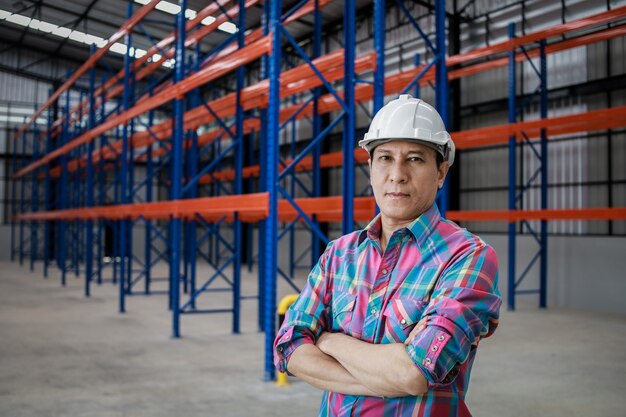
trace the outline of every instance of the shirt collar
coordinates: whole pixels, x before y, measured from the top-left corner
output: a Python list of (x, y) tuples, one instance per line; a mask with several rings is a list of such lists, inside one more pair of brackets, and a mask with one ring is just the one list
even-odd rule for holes
[[(413, 235), (417, 243), (421, 246), (422, 242), (429, 237), (432, 231), (436, 228), (437, 224), (441, 218), (441, 215), (435, 202), (426, 212), (425, 212), (408, 225), (405, 228)], [(380, 213), (360, 232), (358, 243), (361, 244), (366, 237), (372, 240), (379, 240), (380, 238), (382, 227)]]

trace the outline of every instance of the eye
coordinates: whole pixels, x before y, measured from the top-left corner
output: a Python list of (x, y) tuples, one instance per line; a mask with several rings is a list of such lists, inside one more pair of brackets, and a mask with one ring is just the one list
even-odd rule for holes
[(390, 156), (386, 155), (380, 155), (378, 159), (381, 161), (389, 161), (391, 159)]
[(422, 162), (424, 161), (423, 158), (417, 156), (413, 156), (408, 158), (408, 160), (411, 162)]

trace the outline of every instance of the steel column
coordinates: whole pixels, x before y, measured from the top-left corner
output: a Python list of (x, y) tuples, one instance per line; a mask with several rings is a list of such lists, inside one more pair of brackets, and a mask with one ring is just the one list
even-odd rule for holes
[[(126, 257), (130, 242), (127, 243), (129, 226), (130, 221), (122, 218), (119, 222), (119, 312), (122, 313), (126, 312), (125, 299), (129, 288), (130, 277), (127, 276)], [(128, 204), (130, 195), (128, 182), (129, 176), (129, 126), (126, 122), (122, 128), (122, 140), (120, 180), (120, 204)], [(131, 92), (131, 55), (132, 37), (129, 32), (125, 37), (125, 42), (127, 49), (124, 59), (124, 78), (123, 107), (124, 111), (130, 108)], [(132, 14), (133, 2), (128, 3), (128, 19)]]
[(374, 73), (374, 85), (373, 108), (372, 117), (384, 104), (385, 90), (385, 46), (386, 24), (386, 0), (374, 0), (374, 21), (373, 25), (374, 45), (374, 49), (376, 52), (376, 69)]
[(344, 0), (344, 77), (344, 101), (346, 106), (343, 127), (343, 168), (342, 183), (343, 201), (342, 232), (345, 234), (352, 232), (354, 228), (353, 197), (354, 199), (354, 174), (355, 120), (354, 71), (355, 49), (355, 4), (354, 0)]
[[(548, 256), (547, 252), (548, 238), (547, 221), (542, 219), (540, 227), (541, 244), (540, 275), (540, 301), (539, 305), (542, 309), (547, 307), (547, 266)], [(548, 209), (548, 141), (546, 129), (541, 129), (541, 209)], [(548, 95), (547, 76), (546, 41), (542, 40), (540, 43), (540, 82), (541, 86), (540, 105), (540, 116), (543, 120), (548, 117)]]
[[(448, 127), (449, 102), (448, 83), (448, 78), (446, 60), (446, 2), (445, 0), (435, 0), (435, 23), (437, 56), (438, 56), (436, 67), (436, 107), (442, 119), (445, 126)], [(438, 205), (440, 211), (444, 217), (448, 209), (448, 204), (449, 182), (447, 178), (438, 194)]]
[(269, 90), (269, 105), (267, 111), (267, 120), (266, 129), (267, 133), (265, 169), (266, 188), (269, 193), (269, 214), (265, 224), (264, 261), (264, 308), (265, 354), (265, 380), (275, 380), (275, 370), (273, 362), (273, 343), (276, 333), (276, 293), (277, 259), (278, 255), (277, 242), (278, 214), (277, 210), (278, 190), (279, 135), (280, 117), (280, 84), (282, 35), (280, 18), (282, 9), (282, 0), (275, 0), (269, 4), (269, 30), (272, 37), (272, 49), (268, 64)]
[[(43, 254), (44, 260), (44, 277), (47, 278), (50, 258), (50, 249), (51, 229), (52, 225), (50, 221), (46, 221), (44, 224), (44, 250)], [(52, 210), (52, 185), (51, 181), (50, 170), (46, 168), (45, 172), (44, 187), (45, 198), (44, 196), (44, 207), (46, 211)], [(53, 108), (51, 105), (48, 110), (46, 137), (46, 153), (52, 152), (51, 130), (53, 119)], [(49, 96), (52, 96), (52, 90), (49, 90)]]
[[(321, 197), (321, 144), (318, 144), (312, 151), (312, 158), (313, 162), (312, 171), (312, 189), (312, 193), (313, 197)], [(313, 59), (317, 58), (321, 56), (322, 48), (322, 17), (319, 8), (319, 0), (315, 0), (314, 22), (313, 27), (314, 31), (313, 40)], [(322, 119), (319, 113), (319, 103), (322, 92), (321, 87), (316, 87), (313, 91), (313, 112), (312, 119), (313, 129), (312, 128), (313, 138), (317, 138), (322, 131)], [(320, 240), (314, 230), (311, 230), (311, 256), (310, 263), (311, 267), (315, 265), (320, 255)], [(319, 223), (316, 216), (312, 216), (315, 227), (319, 228)]]
[[(85, 296), (90, 297), (90, 287), (93, 275), (93, 242), (94, 238), (93, 221), (87, 220), (85, 222), (86, 234), (85, 232), (86, 239), (84, 251), (86, 251), (85, 268)], [(94, 191), (95, 187), (93, 162), (94, 142), (92, 141), (87, 146), (87, 173), (86, 206), (90, 207), (94, 205)], [(88, 129), (93, 129), (95, 126), (95, 69), (93, 66), (89, 72), (89, 102)], [(90, 48), (92, 56), (95, 52), (96, 48), (93, 43)]]
[[(30, 271), (34, 271), (34, 264), (37, 257), (39, 241), (37, 235), (38, 225), (38, 221), (30, 221)], [(39, 185), (38, 174), (42, 170), (38, 169), (33, 172), (31, 183), (31, 205), (30, 210), (35, 213), (38, 209), (39, 197), (38, 189), (39, 191)], [(31, 151), (33, 161), (39, 158), (39, 131), (37, 127), (37, 123), (36, 120), (33, 124), (33, 130), (32, 134), (33, 140)]]
[[(235, 164), (235, 172), (234, 195), (240, 195), (243, 191), (243, 153), (244, 131), (243, 127), (244, 119), (244, 111), (241, 98), (241, 93), (244, 87), (244, 66), (237, 67), (236, 76), (236, 136), (237, 144), (235, 150), (234, 160)], [(233, 224), (233, 244), (235, 253), (233, 254), (235, 258), (233, 268), (233, 333), (240, 333), (240, 327), (241, 276), (242, 240), (242, 225), (236, 212)], [(241, 50), (245, 45), (245, 17), (246, 15), (245, 0), (239, 0), (238, 39), (238, 46)]]
[[(508, 306), (509, 310), (515, 310), (516, 262), (516, 223), (511, 221), (508, 225)], [(508, 106), (508, 119), (509, 123), (515, 123), (517, 119), (516, 96), (517, 85), (516, 73), (515, 50), (511, 49), (508, 54), (509, 61), (508, 74), (509, 89)], [(509, 140), (509, 184), (508, 207), (511, 211), (516, 210), (516, 192), (517, 188), (516, 167), (517, 160), (516, 153), (517, 148), (515, 135), (510, 135)], [(508, 30), (509, 39), (515, 38), (515, 23), (509, 23)]]
[[(171, 294), (172, 302), (173, 337), (180, 338), (180, 291), (181, 231), (181, 218), (171, 218), (170, 225), (170, 248), (171, 252), (170, 267)], [(179, 97), (174, 102), (174, 128), (172, 140), (171, 175), (172, 184), (171, 191), (171, 200), (178, 200), (182, 198), (182, 176), (183, 154), (184, 122), (184, 97)], [(180, 11), (177, 16), (176, 48), (175, 57), (176, 57), (174, 82), (179, 83), (185, 78), (185, 22), (186, 0), (179, 0)]]
[[(58, 222), (57, 242), (58, 260), (59, 267), (61, 270), (61, 280), (62, 286), (66, 286), (66, 255), (67, 251), (66, 230), (66, 221), (62, 220)], [(68, 208), (67, 204), (69, 200), (68, 191), (69, 180), (68, 165), (68, 155), (66, 154), (61, 156), (60, 160), (62, 169), (59, 184), (59, 193), (57, 201), (57, 205), (58, 209)], [(62, 126), (62, 132), (60, 136), (61, 140), (59, 146), (63, 145), (69, 141), (69, 116), (70, 90), (68, 89), (65, 94), (65, 104), (63, 113), (64, 117)], [(68, 79), (71, 74), (69, 68), (67, 74)]]

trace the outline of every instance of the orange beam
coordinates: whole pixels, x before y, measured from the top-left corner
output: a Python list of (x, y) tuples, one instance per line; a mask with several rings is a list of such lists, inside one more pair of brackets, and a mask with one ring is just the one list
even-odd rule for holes
[[(589, 131), (604, 130), (626, 126), (626, 106), (622, 106), (571, 115), (487, 127), (451, 133), (457, 149), (463, 149), (507, 143), (510, 136), (515, 135), (518, 141), (524, 140), (524, 132), (529, 139), (539, 137), (541, 130), (545, 128), (548, 135), (554, 136)], [(342, 152), (321, 155), (321, 164), (322, 168), (341, 166), (342, 162)], [(200, 184), (206, 184), (211, 182), (213, 178), (224, 181), (234, 179), (234, 171), (228, 170), (205, 177), (200, 180)], [(339, 103), (331, 96), (327, 95), (323, 97), (325, 105), (320, 105), (320, 114), (339, 109)], [(354, 151), (355, 162), (365, 163), (368, 158), (367, 152), (357, 147)], [(297, 166), (297, 171), (304, 171), (312, 168), (312, 158), (304, 158)], [(250, 166), (244, 172), (244, 178), (259, 175), (259, 166)], [(281, 122), (298, 107), (292, 106), (281, 111)], [(310, 117), (310, 106), (296, 118)], [(363, 88), (371, 88), (369, 85)]]
[(151, 2), (142, 7), (111, 36), (105, 46), (99, 49), (91, 56), (87, 60), (78, 70), (74, 72), (70, 78), (50, 96), (48, 100), (17, 130), (15, 137), (16, 139), (26, 130), (27, 126), (35, 120), (60, 97), (61, 94), (66, 91), (83, 75), (109, 50), (111, 46), (132, 30), (144, 17), (154, 9), (160, 0), (152, 0)]
[(531, 139), (539, 136), (542, 129), (546, 129), (547, 134), (551, 136), (598, 130), (604, 130), (626, 126), (626, 106), (622, 106), (570, 115), (493, 126), (451, 133), (457, 149), (461, 149), (507, 143), (510, 136), (515, 136), (518, 141), (524, 140), (523, 132)]
[[(50, 221), (54, 220), (75, 221), (102, 219), (118, 220), (123, 219), (162, 219), (179, 218), (192, 219), (198, 214), (210, 223), (221, 220), (232, 221), (236, 212), (241, 221), (252, 222), (261, 220), (267, 217), (269, 213), (269, 193), (262, 193), (217, 197), (207, 197), (203, 198), (109, 206), (103, 206), (42, 212), (32, 212), (20, 214), (13, 217), (17, 221)], [(327, 222), (341, 221), (342, 207), (342, 196), (337, 197), (305, 198), (294, 199), (298, 205), (309, 217), (316, 215), (320, 221)], [(359, 221), (369, 221), (375, 214), (375, 205), (373, 197), (356, 197), (354, 201), (355, 213), (355, 219)], [(298, 216), (297, 210), (286, 200), (280, 200), (278, 205), (279, 211), (279, 220), (284, 221), (294, 221)]]
[[(266, 218), (269, 211), (269, 193), (258, 193), (241, 195), (134, 204), (26, 213), (14, 216), (16, 221), (40, 221), (63, 220), (68, 221), (102, 219), (118, 220), (144, 218), (148, 219), (193, 218), (198, 215), (211, 222), (222, 220), (231, 222), (236, 212), (242, 221), (253, 222)], [(511, 223), (523, 220), (626, 220), (626, 206), (616, 208), (554, 209), (540, 210), (485, 210), (447, 211), (446, 218), (456, 221), (503, 221)], [(339, 222), (342, 218), (342, 196), (337, 196), (314, 198), (299, 198), (294, 200), (301, 210), (309, 217), (315, 215), (321, 222)], [(370, 221), (375, 213), (375, 202), (373, 197), (354, 197), (355, 221)], [(279, 221), (293, 221), (300, 215), (287, 200), (279, 200), (278, 205)]]
[[(156, 53), (161, 53), (168, 46), (172, 44), (176, 34), (172, 32), (149, 50), (146, 55), (135, 60), (132, 65), (135, 71)], [(195, 27), (206, 17), (213, 14), (233, 0), (221, 0), (212, 3), (197, 14), (196, 18), (187, 22), (187, 32)], [(229, 19), (223, 14), (211, 24), (191, 34), (185, 45), (190, 46), (216, 28), (223, 22)], [(310, 0), (282, 23), (286, 25), (312, 12), (315, 8), (315, 0)], [(113, 87), (123, 76), (123, 71), (121, 71), (103, 85), (97, 89), (94, 95), (100, 97), (102, 91)], [(137, 72), (136, 79), (141, 79), (153, 72), (159, 67), (162, 61), (158, 61), (150, 64), (142, 70)], [(245, 36), (244, 42), (246, 46), (262, 37), (262, 30), (258, 29)], [(238, 49), (237, 44), (231, 44), (217, 55), (216, 59), (229, 55)], [(118, 85), (106, 94), (106, 99), (110, 99), (118, 95), (123, 91), (123, 87)], [(71, 113), (76, 114), (88, 106), (89, 100), (85, 99), (82, 103), (72, 109)], [(63, 117), (53, 123), (52, 137), (56, 136), (63, 121)], [(236, 16), (239, 12), (237, 5), (226, 12), (231, 18)], [(321, 0), (317, 2), (320, 9), (334, 0)], [(250, 0), (245, 4), (246, 9), (258, 3), (261, 0)], [(76, 122), (78, 118), (74, 117), (69, 121), (71, 125)], [(96, 108), (102, 104), (99, 97), (96, 101)], [(170, 49), (165, 58), (173, 56)], [(45, 136), (45, 130), (40, 137)]]
[(269, 36), (241, 49), (220, 61), (212, 64), (176, 84), (120, 114), (111, 118), (100, 125), (86, 132), (82, 135), (23, 168), (14, 175), (14, 180), (40, 167), (49, 163), (60, 156), (66, 154), (75, 148), (91, 141), (100, 135), (142, 114), (174, 99), (199, 86), (228, 73), (240, 66), (250, 62), (269, 52), (271, 48), (271, 37)]
[[(604, 31), (595, 33), (548, 46), (547, 52), (551, 53), (570, 48), (615, 37), (625, 35), (626, 26), (622, 26)], [(421, 67), (387, 77), (386, 84), (386, 94), (396, 93), (418, 74)], [(457, 78), (474, 73), (491, 69), (497, 67), (507, 65), (507, 59), (503, 58), (452, 71), (449, 78)], [(234, 97), (229, 96), (216, 100), (215, 105), (219, 110), (228, 108), (227, 114), (234, 113)], [(368, 85), (357, 86), (356, 96), (358, 101), (365, 101), (373, 96), (373, 88)], [(195, 120), (198, 126), (203, 123), (207, 123), (213, 119), (203, 107), (187, 112), (185, 119), (192, 119), (192, 112), (202, 111), (206, 114)], [(246, 102), (251, 103), (253, 107), (257, 107), (264, 97), (258, 89), (255, 95), (247, 98)], [(338, 109), (339, 105), (330, 94), (324, 97), (329, 106), (322, 112), (327, 112)], [(159, 125), (166, 126), (166, 130), (160, 131), (158, 126), (153, 127), (158, 136), (169, 137), (171, 124), (167, 121)], [(434, 75), (431, 70), (422, 78), (421, 83), (428, 83)], [(371, 63), (374, 59), (371, 54), (366, 56), (360, 61), (361, 66), (369, 58)], [(70, 163), (71, 168), (79, 166), (84, 166), (84, 162)], [(535, 56), (540, 52), (536, 49), (528, 52), (531, 57)], [(300, 117), (308, 116), (312, 109), (307, 109)], [(251, 88), (260, 88), (264, 90), (267, 86), (260, 86), (259, 83)], [(307, 89), (305, 80), (301, 80), (303, 90)], [(141, 141), (145, 144), (152, 143), (152, 137), (147, 141)], [(149, 135), (145, 132), (141, 132), (136, 135)], [(518, 60), (525, 59), (518, 53)], [(484, 146), (490, 143), (482, 145), (477, 142), (475, 146)], [(108, 154), (111, 155), (111, 151), (107, 149)], [(357, 59), (357, 68), (360, 63)], [(119, 147), (115, 143), (113, 147)], [(291, 108), (296, 109), (297, 105)]]
[(535, 210), (504, 210), (450, 211), (446, 212), (446, 217), (451, 220), (458, 221), (504, 221), (512, 223), (524, 220), (626, 220), (626, 207), (621, 207), (617, 208), (557, 209)]
[(477, 49), (450, 57), (446, 61), (447, 65), (457, 65), (496, 54), (509, 51), (517, 47), (532, 43), (540, 40), (562, 35), (574, 31), (610, 22), (622, 18), (626, 16), (626, 6), (622, 6), (614, 9), (569, 22), (554, 26), (550, 28), (522, 36), (493, 45)]
[[(175, 37), (175, 32), (172, 32), (148, 50), (146, 54), (142, 57), (135, 59), (131, 65), (133, 70), (137, 72), (137, 69), (144, 64), (155, 54), (161, 54), (164, 49), (173, 44)], [(220, 6), (224, 7), (233, 0), (220, 0), (212, 3), (200, 11), (194, 19), (190, 20), (186, 23), (186, 30), (190, 31), (199, 24), (205, 18), (220, 10)], [(103, 91), (111, 88), (119, 81), (123, 78), (123, 70), (121, 70), (114, 76), (93, 92), (96, 97), (96, 108), (100, 106), (102, 102), (100, 98)], [(89, 104), (89, 100), (87, 97), (70, 111), (76, 116), (80, 110), (85, 110)], [(53, 123), (51, 133), (53, 137), (57, 134), (65, 117), (62, 117)], [(123, 91), (123, 87), (117, 86), (107, 93), (106, 98), (109, 99), (118, 95)], [(149, 74), (142, 72), (138, 72), (135, 79), (140, 79)], [(160, 66), (163, 61), (156, 61), (157, 65), (151, 67), (153, 72)], [(72, 117), (70, 121), (70, 125), (77, 121), (78, 117)], [(45, 130), (41, 135), (45, 135)]]
[(210, 221), (216, 221), (224, 216), (228, 217), (238, 213), (243, 221), (255, 221), (267, 217), (269, 210), (269, 192), (252, 194), (217, 197), (211, 197), (172, 201), (167, 201), (109, 206), (103, 206), (43, 212), (32, 212), (15, 216), (16, 221), (41, 220), (45, 221), (56, 220), (64, 220), (68, 221), (96, 219), (108, 219), (115, 220), (144, 218), (148, 219), (191, 218), (198, 214)]
[[(316, 215), (318, 220), (322, 222), (340, 222), (342, 219), (342, 196), (332, 197), (306, 198), (298, 198), (294, 200), (298, 207), (310, 217)], [(356, 221), (369, 221), (375, 216), (375, 202), (373, 197), (354, 197), (354, 217)], [(286, 200), (279, 200), (278, 205), (278, 215), (279, 221), (293, 221), (298, 217), (298, 213), (294, 207)]]
[[(315, 87), (321, 85), (321, 81), (306, 63), (281, 73), (281, 97), (284, 98)], [(343, 50), (338, 50), (313, 61), (316, 66), (324, 75), (327, 80), (331, 82), (343, 78)], [(245, 110), (265, 104), (269, 83), (265, 80), (245, 88), (242, 92), (242, 102)], [(202, 106), (185, 112), (185, 129), (194, 129), (201, 125), (214, 121), (213, 115)], [(213, 101), (208, 104), (219, 117), (226, 118), (235, 114), (236, 95), (232, 93)], [(121, 141), (117, 140), (109, 146), (95, 151), (92, 155), (93, 164), (103, 158), (114, 158), (121, 153)], [(375, 62), (375, 53), (372, 52), (356, 59), (355, 64), (355, 72), (359, 73), (371, 69)], [(155, 139), (146, 131), (135, 133), (131, 139), (132, 146), (136, 148), (154, 143)], [(167, 120), (151, 128), (157, 138), (164, 139), (171, 137), (172, 120)], [(79, 167), (85, 167), (87, 158), (83, 157), (68, 162), (68, 170), (72, 172)], [(51, 170), (51, 174), (54, 178), (60, 175), (60, 167), (56, 167)], [(250, 132), (257, 129), (246, 130), (246, 134)]]
[[(570, 39), (546, 46), (546, 55), (581, 46), (599, 42), (626, 35), (626, 25), (621, 26)], [(448, 75), (449, 79), (457, 79), (481, 72), (501, 67), (508, 66), (508, 58), (504, 57), (470, 65), (464, 68), (449, 70)], [(529, 58), (539, 57), (540, 53), (539, 47), (527, 51)], [(522, 62), (528, 59), (524, 53), (516, 53), (516, 62)], [(429, 71), (427, 78), (419, 83), (423, 85), (434, 78), (434, 71)]]

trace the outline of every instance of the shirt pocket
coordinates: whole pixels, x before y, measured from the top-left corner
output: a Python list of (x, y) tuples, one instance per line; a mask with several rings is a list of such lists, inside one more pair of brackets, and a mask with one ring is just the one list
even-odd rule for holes
[(383, 313), (385, 317), (385, 338), (388, 343), (400, 343), (404, 342), (411, 331), (419, 321), (428, 302), (422, 300), (418, 300), (408, 297), (401, 297), (390, 301)]
[(332, 330), (336, 332), (340, 331), (344, 333), (349, 333), (350, 326), (351, 324), (357, 297), (356, 294), (353, 294), (341, 292), (334, 295), (332, 302)]

